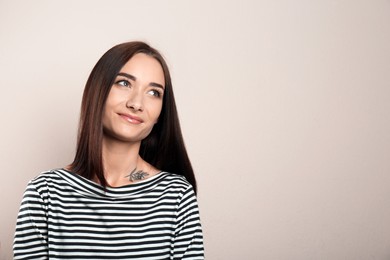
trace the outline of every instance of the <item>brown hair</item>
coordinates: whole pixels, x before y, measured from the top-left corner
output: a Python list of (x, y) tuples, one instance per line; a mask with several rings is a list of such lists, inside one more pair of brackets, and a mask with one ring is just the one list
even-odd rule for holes
[(161, 65), (164, 73), (165, 81), (165, 88), (162, 109), (158, 121), (153, 128), (150, 134), (141, 142), (140, 155), (145, 161), (162, 170), (178, 174), (184, 176), (192, 185), (196, 193), (196, 182), (194, 174), (184, 143), (174, 97), (170, 75), (167, 64), (160, 53), (155, 49), (143, 42), (134, 41), (120, 44), (115, 46), (106, 52), (99, 60), (93, 69), (87, 81), (84, 91), (82, 101), (77, 146), (75, 157), (70, 166), (70, 170), (88, 179), (92, 179), (96, 176), (104, 188), (108, 185), (104, 175), (104, 170), (102, 156), (102, 150), (103, 132), (102, 117), (105, 104), (108, 95), (116, 77), (122, 67), (137, 53), (144, 53), (156, 59)]

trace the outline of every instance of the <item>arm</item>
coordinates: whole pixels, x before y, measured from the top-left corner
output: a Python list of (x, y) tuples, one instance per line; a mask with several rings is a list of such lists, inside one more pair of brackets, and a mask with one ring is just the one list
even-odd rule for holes
[(203, 237), (202, 230), (200, 222), (198, 206), (195, 194), (192, 188), (193, 187), (189, 187), (183, 194), (179, 202), (178, 208), (177, 221), (175, 233), (174, 248), (174, 259), (200, 259), (198, 260), (204, 259)]
[(24, 194), (18, 215), (15, 233), (13, 251), (14, 249), (14, 259), (48, 259), (47, 252), (48, 247), (47, 244), (47, 209), (42, 195), (38, 191), (33, 182), (30, 182), (27, 187)]

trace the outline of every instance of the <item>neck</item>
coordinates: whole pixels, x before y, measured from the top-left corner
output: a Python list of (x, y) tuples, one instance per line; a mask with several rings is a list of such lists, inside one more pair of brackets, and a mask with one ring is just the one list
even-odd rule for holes
[(107, 181), (110, 186), (120, 186), (128, 183), (128, 178), (124, 178), (135, 169), (143, 168), (144, 163), (143, 159), (139, 156), (140, 142), (134, 143), (128, 143), (119, 141), (108, 137), (103, 137), (103, 160), (105, 175)]

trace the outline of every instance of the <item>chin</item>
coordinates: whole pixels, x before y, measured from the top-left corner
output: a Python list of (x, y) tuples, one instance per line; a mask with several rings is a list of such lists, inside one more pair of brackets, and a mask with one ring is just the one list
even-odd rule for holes
[(149, 129), (147, 130), (149, 131), (137, 131), (139, 133), (134, 133), (135, 131), (128, 131), (130, 129), (117, 129), (117, 131), (109, 129), (104, 129), (103, 133), (105, 138), (106, 138), (123, 142), (132, 142), (132, 143), (136, 142), (140, 142), (147, 137), (151, 133), (152, 129), (153, 128)]

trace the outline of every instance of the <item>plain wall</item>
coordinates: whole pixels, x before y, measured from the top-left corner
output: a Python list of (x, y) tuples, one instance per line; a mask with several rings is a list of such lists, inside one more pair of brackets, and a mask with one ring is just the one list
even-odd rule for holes
[(207, 259), (273, 259), (277, 260), (324, 259), (390, 259), (390, 0), (385, 0), (211, 1), (155, 0), (151, 1), (131, 0), (101, 1), (92, 0), (42, 1), (0, 0), (0, 69), (1, 171), (0, 259), (12, 259), (11, 247), (17, 211), (27, 182), (42, 171), (67, 165), (73, 159), (80, 103), (84, 85), (93, 66), (104, 52), (114, 45), (128, 40), (146, 40), (164, 54), (170, 66), (185, 140), (199, 181), (199, 202), (204, 232)]

